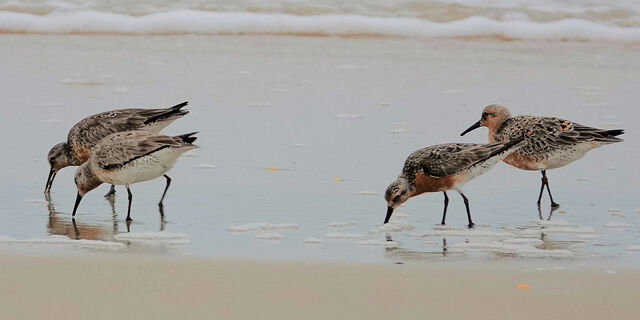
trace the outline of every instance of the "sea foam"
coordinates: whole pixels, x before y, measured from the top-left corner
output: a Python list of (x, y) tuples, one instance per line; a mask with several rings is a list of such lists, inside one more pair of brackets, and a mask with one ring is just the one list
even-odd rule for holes
[(189, 10), (178, 10), (137, 16), (95, 11), (86, 10), (82, 11), (54, 11), (45, 15), (4, 11), (0, 12), (0, 32), (41, 33), (104, 33), (127, 34), (287, 34), (310, 35), (351, 35), (406, 37), (483, 37), (494, 36), (512, 39), (583, 40), (603, 40), (640, 41), (640, 27), (625, 27), (574, 18), (545, 22), (539, 22), (527, 20), (498, 20), (477, 16), (446, 22), (435, 22), (423, 19), (406, 17), (383, 17), (354, 15), (314, 15), (306, 16), (280, 13), (220, 12)]
[(88, 240), (84, 239), (74, 240), (66, 236), (56, 235), (52, 235), (45, 238), (18, 239), (5, 236), (0, 236), (0, 244), (10, 245), (14, 244), (23, 245), (64, 245), (87, 248), (100, 249), (121, 249), (126, 248), (126, 245), (121, 243), (98, 240)]
[(142, 232), (138, 233), (120, 233), (115, 235), (114, 238), (117, 240), (123, 241), (136, 242), (148, 244), (189, 244), (192, 242), (186, 238), (186, 234), (180, 233), (158, 232)]

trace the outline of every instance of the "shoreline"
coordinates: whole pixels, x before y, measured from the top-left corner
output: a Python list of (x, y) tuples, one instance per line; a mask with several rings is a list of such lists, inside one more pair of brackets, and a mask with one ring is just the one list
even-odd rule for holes
[[(3, 83), (8, 98), (2, 114), (12, 122), (3, 128), (6, 138), (21, 132), (20, 141), (8, 140), (3, 147), (18, 156), (4, 159), (1, 215), (6, 226), (0, 235), (9, 238), (7, 242), (34, 243), (45, 251), (69, 251), (73, 254), (86, 255), (85, 243), (52, 237), (111, 241), (126, 230), (137, 236), (166, 232), (156, 243), (173, 242), (165, 236), (180, 234), (184, 246), (132, 245), (121, 251), (185, 256), (317, 261), (392, 262), (414, 259), (439, 260), (444, 254), (462, 264), (481, 256), (500, 261), (514, 257), (567, 257), (568, 264), (589, 263), (597, 258), (605, 267), (637, 264), (638, 203), (634, 193), (639, 181), (632, 152), (640, 151), (631, 119), (638, 118), (632, 102), (638, 100), (638, 56), (634, 46), (611, 46), (599, 43), (497, 42), (450, 40), (435, 41), (233, 36), (143, 37), (27, 36), (2, 36), (2, 44), (13, 49), (0, 54), (13, 77)], [(466, 215), (461, 199), (452, 199), (450, 227), (441, 231), (442, 197), (426, 195), (405, 204), (397, 230), (391, 232), (400, 249), (384, 250), (385, 228), (379, 228), (385, 207), (382, 191), (396, 175), (407, 155), (421, 146), (447, 142), (486, 142), (483, 132), (459, 139), (459, 132), (477, 120), (481, 108), (488, 103), (508, 104), (514, 114), (554, 115), (598, 127), (629, 128), (624, 142), (591, 152), (586, 158), (553, 173), (553, 183), (563, 207), (559, 210), (539, 212), (533, 202), (539, 191), (539, 173), (516, 171), (503, 164), (465, 187), (480, 234), (465, 233)], [(75, 122), (84, 116), (117, 107), (149, 107), (189, 100), (194, 116), (174, 123), (165, 133), (202, 132), (201, 150), (177, 164), (163, 220), (157, 210), (158, 193), (166, 186), (159, 180), (137, 185), (132, 209), (135, 221), (129, 227), (123, 220), (128, 205), (122, 191), (112, 204), (97, 193), (88, 196), (74, 222), (70, 217), (76, 193), (71, 167), (61, 172), (50, 202), (42, 200), (43, 174), (50, 168), (42, 153), (60, 141)], [(230, 226), (297, 224), (293, 229), (276, 229), (278, 239), (262, 240), (262, 228), (229, 233)], [(53, 249), (40, 244), (51, 241), (74, 248)], [(513, 246), (504, 239), (525, 239), (523, 245)], [(312, 248), (304, 241), (310, 237), (321, 240)], [(22, 170), (27, 160), (34, 170)], [(333, 223), (349, 223), (334, 229)]]
[[(610, 274), (589, 270), (579, 271), (525, 272), (506, 267), (441, 266), (428, 264), (402, 265), (375, 265), (188, 259), (178, 261), (145, 257), (128, 258), (116, 257), (28, 257), (0, 255), (0, 264), (4, 267), (0, 279), (3, 289), (0, 295), (0, 317), (25, 319), (48, 318), (79, 318), (83, 315), (92, 314), (92, 318), (109, 319), (120, 316), (161, 319), (190, 318), (279, 319), (325, 319), (329, 317), (371, 319), (431, 317), (490, 319), (503, 318), (536, 319), (551, 315), (565, 319), (600, 319), (611, 316), (621, 319), (633, 319), (636, 299), (640, 292), (640, 287), (632, 285), (640, 281), (640, 272), (627, 271)], [(60, 309), (63, 305), (72, 306), (70, 310)]]
[(447, 37), (427, 36), (411, 36), (364, 33), (342, 34), (335, 34), (319, 32), (244, 32), (240, 33), (224, 32), (207, 34), (184, 32), (133, 33), (105, 32), (96, 32), (92, 31), (56, 33), (31, 31), (14, 31), (0, 30), (0, 36), (58, 37), (73, 37), (124, 38), (154, 38), (175, 37), (226, 38), (241, 37), (252, 38), (269, 37), (321, 39), (362, 40), (405, 41), (421, 43), (449, 42), (503, 43), (542, 44), (546, 43), (564, 46), (574, 44), (587, 46), (591, 45), (596, 46), (621, 47), (626, 48), (640, 46), (640, 40), (597, 39), (599, 40), (579, 39), (516, 38), (498, 34), (484, 35), (464, 35)]

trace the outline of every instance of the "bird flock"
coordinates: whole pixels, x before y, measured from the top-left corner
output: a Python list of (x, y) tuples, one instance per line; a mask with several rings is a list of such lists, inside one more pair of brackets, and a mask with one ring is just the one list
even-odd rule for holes
[[(420, 149), (409, 155), (398, 178), (389, 185), (385, 193), (387, 212), (383, 223), (388, 223), (395, 209), (412, 197), (431, 192), (442, 192), (444, 196), (444, 206), (441, 224), (445, 224), (449, 198), (446, 191), (455, 190), (460, 194), (465, 204), (469, 229), (474, 226), (471, 216), (468, 199), (461, 188), (465, 183), (489, 171), (500, 161), (522, 170), (539, 170), (542, 175), (540, 191), (537, 202), (539, 207), (546, 187), (552, 208), (560, 206), (553, 199), (545, 170), (562, 167), (583, 157), (588, 151), (606, 144), (623, 141), (618, 136), (624, 133), (623, 129), (606, 130), (586, 126), (560, 118), (522, 115), (512, 117), (507, 108), (497, 105), (489, 105), (481, 112), (481, 119), (460, 134), (464, 135), (482, 126), (488, 129), (488, 144), (464, 143), (448, 143), (435, 145)], [(128, 195), (127, 221), (131, 221), (132, 194), (129, 185), (162, 177), (166, 178), (166, 185), (159, 203), (160, 209), (172, 179), (167, 174), (173, 167), (182, 153), (199, 147), (194, 144), (196, 132), (175, 136), (160, 135), (160, 131), (189, 112), (184, 108), (189, 102), (183, 102), (168, 108), (149, 109), (135, 108), (113, 110), (89, 116), (76, 123), (69, 131), (66, 142), (59, 143), (52, 147), (48, 154), (50, 169), (44, 192), (49, 195), (56, 175), (62, 168), (69, 166), (79, 166), (74, 177), (77, 193), (72, 216), (76, 213), (82, 198), (89, 192), (105, 182), (112, 185), (105, 197), (115, 196), (115, 185), (125, 185)]]

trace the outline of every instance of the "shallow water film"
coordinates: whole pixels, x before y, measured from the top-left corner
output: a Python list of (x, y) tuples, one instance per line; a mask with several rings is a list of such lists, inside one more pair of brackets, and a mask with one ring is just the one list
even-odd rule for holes
[[(356, 262), (459, 261), (490, 260), (580, 265), (589, 264), (635, 265), (640, 261), (640, 173), (637, 169), (640, 68), (637, 45), (570, 42), (524, 42), (457, 40), (418, 40), (359, 38), (252, 36), (171, 36), (5, 35), (0, 38), (0, 68), (0, 92), (4, 100), (0, 112), (0, 146), (3, 155), (0, 170), (0, 251), (40, 254), (145, 253), (155, 255)], [(464, 186), (476, 227), (468, 230), (462, 198), (451, 191), (446, 226), (439, 226), (444, 201), (441, 192), (414, 197), (397, 209), (389, 225), (382, 225), (386, 209), (384, 190), (398, 175), (407, 156), (417, 148), (445, 142), (487, 142), (485, 127), (461, 137), (459, 133), (478, 120), (483, 106), (495, 103), (508, 106), (513, 114), (556, 115), (589, 126), (626, 129), (623, 142), (600, 147), (569, 166), (547, 172), (554, 198), (562, 207), (552, 211), (545, 193), (540, 211), (536, 205), (541, 173), (518, 170), (503, 163)], [(170, 106), (188, 99), (190, 113), (163, 131), (169, 135), (199, 131), (197, 143), (201, 148), (183, 156), (169, 174), (173, 179), (161, 214), (157, 204), (164, 187), (164, 178), (133, 185), (132, 224), (126, 224), (126, 190), (118, 186), (114, 202), (103, 198), (109, 187), (104, 185), (86, 195), (74, 220), (70, 219), (76, 192), (73, 182), (74, 167), (65, 168), (57, 175), (49, 200), (42, 193), (49, 168), (45, 157), (50, 147), (64, 140), (72, 124), (91, 114), (117, 108)]]

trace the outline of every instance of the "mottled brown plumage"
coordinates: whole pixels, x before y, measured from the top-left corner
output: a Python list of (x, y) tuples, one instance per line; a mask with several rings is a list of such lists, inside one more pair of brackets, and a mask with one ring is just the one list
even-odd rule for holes
[(453, 143), (436, 145), (417, 150), (406, 159), (401, 175), (386, 189), (385, 198), (388, 204), (388, 209), (385, 224), (389, 221), (393, 210), (410, 198), (428, 192), (443, 192), (445, 196), (445, 207), (441, 224), (445, 224), (446, 211), (448, 203), (447, 190), (455, 189), (461, 194), (465, 202), (470, 227), (473, 226), (468, 206), (468, 200), (462, 192), (462, 186), (472, 179), (490, 170), (494, 165), (523, 144), (524, 138), (520, 137), (511, 141), (489, 144)]
[[(623, 129), (608, 130), (589, 127), (565, 119), (554, 117), (544, 117), (523, 115), (512, 117), (510, 113), (505, 107), (497, 105), (489, 105), (484, 109), (480, 120), (462, 133), (461, 135), (482, 126), (488, 127), (488, 139), (490, 143), (509, 141), (523, 134), (527, 135), (526, 144), (503, 160), (516, 168), (527, 170), (540, 170), (543, 174), (541, 191), (538, 201), (539, 205), (544, 186), (548, 188), (548, 181), (546, 177), (546, 170), (561, 167), (581, 158), (590, 150), (606, 144), (623, 141), (615, 136), (625, 133)], [(550, 190), (548, 190), (553, 207), (559, 206), (553, 200)]]
[(171, 180), (166, 174), (175, 164), (179, 156), (187, 151), (199, 147), (192, 144), (196, 139), (193, 133), (177, 136), (169, 136), (155, 135), (146, 131), (128, 131), (115, 133), (104, 138), (93, 148), (91, 157), (77, 169), (74, 179), (78, 190), (78, 195), (73, 212), (74, 216), (78, 205), (83, 196), (103, 183), (109, 183), (113, 185), (125, 185), (129, 194), (129, 210), (126, 220), (130, 220), (130, 208), (132, 196), (129, 188), (130, 184), (151, 180), (163, 176), (168, 180), (160, 202), (161, 207)]
[(181, 109), (189, 103), (183, 102), (172, 107), (159, 109), (144, 109), (136, 108), (113, 110), (93, 115), (83, 119), (73, 126), (69, 132), (66, 142), (55, 145), (48, 154), (48, 158), (51, 168), (45, 191), (49, 191), (56, 173), (61, 169), (68, 166), (77, 166), (87, 161), (91, 155), (91, 150), (100, 140), (113, 133), (134, 130), (143, 130), (155, 134), (157, 133), (177, 119), (187, 114), (188, 110)]
[(182, 136), (173, 136), (155, 135), (149, 132), (143, 131), (130, 131), (113, 134), (103, 139), (100, 143), (96, 145), (93, 151), (92, 166), (95, 161), (95, 167), (105, 170), (112, 170), (120, 167), (125, 166), (135, 160), (165, 148), (176, 148), (185, 147), (185, 142)]

